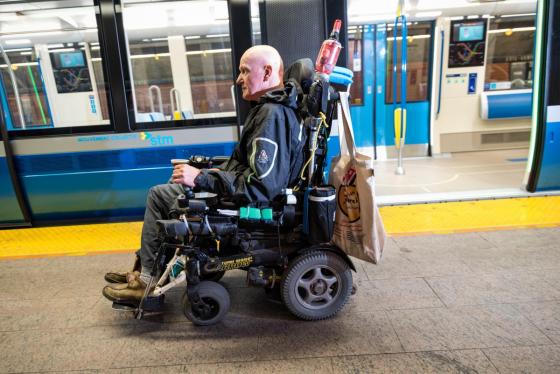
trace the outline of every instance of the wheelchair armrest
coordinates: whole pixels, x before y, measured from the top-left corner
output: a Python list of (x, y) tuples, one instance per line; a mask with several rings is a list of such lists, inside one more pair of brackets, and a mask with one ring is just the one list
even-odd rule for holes
[(215, 156), (211, 158), (210, 163), (210, 167), (219, 167), (223, 165), (228, 162), (230, 157), (228, 156)]
[(193, 155), (186, 159), (180, 159), (172, 160), (172, 163), (185, 163), (196, 168), (201, 169), (213, 168), (218, 167), (225, 163), (229, 160), (229, 156), (218, 156), (210, 157), (202, 155)]
[(173, 219), (171, 220), (157, 220), (156, 223), (160, 231), (164, 233), (166, 237), (183, 237), (187, 235), (188, 231), (186, 226), (184, 222), (179, 220)]
[(240, 204), (236, 204), (235, 202), (227, 200), (222, 199), (220, 200), (219, 200), (216, 206), (217, 209), (221, 209), (236, 210), (240, 208), (241, 206)]

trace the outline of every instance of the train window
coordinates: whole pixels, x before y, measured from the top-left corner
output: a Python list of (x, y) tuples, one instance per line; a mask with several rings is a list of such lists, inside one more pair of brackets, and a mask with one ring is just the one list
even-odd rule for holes
[(488, 35), (488, 41), (485, 80), (485, 91), (498, 90), (525, 89), (532, 87), (533, 77), (533, 55), (535, 28), (534, 15), (521, 15), (519, 16), (498, 17), (490, 19)]
[(150, 122), (227, 117), (235, 117), (235, 109), (233, 97), (233, 75), (227, 1), (216, 0), (211, 2), (189, 1), (162, 1), (140, 2), (136, 0), (124, 0), (123, 5), (123, 21), (128, 40), (131, 74), (136, 122)]
[(260, 17), (259, 2), (262, 0), (250, 0), (251, 12), (252, 37), (253, 45), (258, 45), (262, 44)]
[(352, 70), (354, 74), (354, 80), (350, 90), (350, 103), (353, 105), (363, 105), (364, 101), (362, 64), (363, 62), (363, 26), (350, 26), (348, 29), (348, 68)]
[[(408, 25), (407, 68), (407, 101), (411, 102), (428, 100), (429, 83), (430, 51), (432, 28), (432, 22), (415, 22)], [(393, 103), (393, 54), (394, 34), (393, 25), (387, 25), (387, 55), (386, 78), (386, 103)], [(397, 100), (400, 101), (400, 84), (401, 78), (400, 69), (397, 70)], [(397, 35), (397, 40), (398, 64), (400, 64), (401, 54), (401, 38)], [(400, 35), (401, 30), (399, 26), (398, 35)]]
[(97, 69), (92, 57), (95, 49), (99, 47), (94, 4), (84, 5), (84, 1), (70, 1), (61, 2), (19, 1), (3, 6), (0, 40), (0, 96), (8, 99), (1, 104), (7, 106), (9, 114), (8, 130), (21, 130), (84, 126), (108, 124), (107, 97), (104, 91), (98, 90), (101, 85), (104, 90), (105, 82), (102, 70)]

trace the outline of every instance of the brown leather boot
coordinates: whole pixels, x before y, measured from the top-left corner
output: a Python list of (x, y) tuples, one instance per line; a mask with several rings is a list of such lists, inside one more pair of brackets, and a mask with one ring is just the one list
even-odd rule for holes
[(122, 303), (131, 302), (136, 302), (140, 301), (143, 296), (147, 286), (140, 278), (138, 273), (138, 276), (132, 276), (127, 284), (121, 284), (109, 285), (104, 287), (102, 293), (105, 297), (111, 301)]
[(104, 278), (107, 282), (117, 284), (124, 284), (128, 283), (130, 278), (140, 274), (137, 270), (133, 272), (109, 272), (105, 274)]
[(128, 283), (129, 281), (129, 276), (134, 273), (139, 273), (141, 269), (140, 259), (137, 255), (134, 263), (133, 268), (131, 272), (110, 272), (106, 273), (104, 277), (105, 281), (109, 282), (110, 283)]

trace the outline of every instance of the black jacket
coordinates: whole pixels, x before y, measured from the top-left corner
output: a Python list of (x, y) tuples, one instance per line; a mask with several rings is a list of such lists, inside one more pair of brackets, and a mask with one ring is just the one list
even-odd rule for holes
[(230, 197), (239, 202), (261, 202), (270, 201), (281, 193), (282, 189), (292, 187), (297, 183), (304, 161), (304, 154), (303, 149), (306, 139), (303, 123), (297, 114), (297, 88), (289, 81), (283, 89), (271, 91), (261, 97), (256, 106), (251, 109), (245, 122), (240, 140), (226, 165), (219, 171), (208, 170), (204, 169), (196, 180), (197, 187), (203, 190), (214, 192), (221, 196)]

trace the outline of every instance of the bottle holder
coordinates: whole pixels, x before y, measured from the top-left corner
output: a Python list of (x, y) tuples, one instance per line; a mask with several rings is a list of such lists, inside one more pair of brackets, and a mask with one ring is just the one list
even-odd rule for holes
[(315, 244), (330, 242), (333, 234), (334, 224), (334, 217), (336, 210), (336, 189), (332, 186), (319, 186), (311, 189), (308, 195), (308, 236), (310, 243)]

